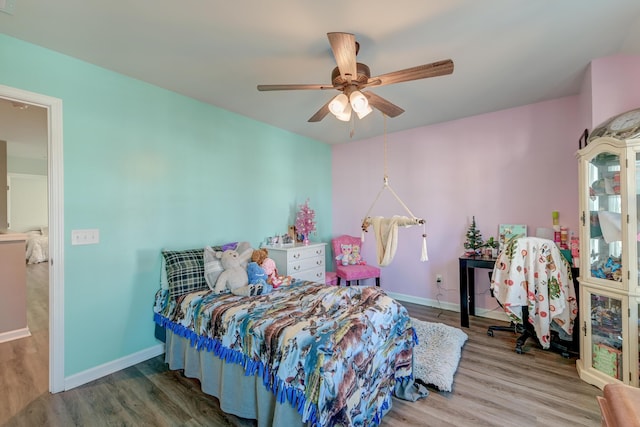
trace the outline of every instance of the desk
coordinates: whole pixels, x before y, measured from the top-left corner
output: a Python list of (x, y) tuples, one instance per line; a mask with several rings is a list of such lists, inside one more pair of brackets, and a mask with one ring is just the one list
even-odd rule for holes
[[(474, 269), (479, 268), (493, 270), (496, 259), (483, 258), (480, 256), (461, 256), (459, 260), (460, 282), (459, 287), (460, 297), (461, 327), (469, 327), (469, 316), (475, 316), (475, 282)], [(575, 354), (579, 353), (580, 332), (580, 316), (578, 312), (574, 325), (573, 341), (563, 342), (556, 345), (561, 349), (571, 354)], [(578, 308), (580, 307), (579, 302), (579, 268), (571, 267)], [(558, 341), (556, 336), (552, 336), (552, 340)]]
[(469, 315), (475, 316), (475, 303), (474, 299), (475, 293), (475, 282), (474, 269), (479, 268), (493, 270), (496, 259), (484, 258), (480, 256), (463, 256), (459, 258), (459, 278), (460, 282), (459, 286), (461, 315), (461, 326), (469, 328)]

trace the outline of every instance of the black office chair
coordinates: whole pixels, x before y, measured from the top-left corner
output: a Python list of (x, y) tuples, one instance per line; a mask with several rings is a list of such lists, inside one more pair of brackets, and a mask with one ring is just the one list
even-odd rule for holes
[[(498, 325), (488, 326), (487, 335), (493, 337), (495, 331), (503, 331), (512, 332), (520, 335), (516, 340), (515, 349), (516, 353), (521, 354), (523, 353), (523, 347), (527, 339), (531, 337), (535, 337), (535, 332), (532, 328), (528, 328), (521, 324), (511, 321), (509, 326)], [(522, 308), (522, 315), (523, 319), (528, 319), (528, 309), (526, 306)], [(494, 273), (490, 270), (489, 274), (490, 284)], [(490, 289), (491, 296), (495, 298), (493, 288), (492, 286)], [(504, 308), (499, 300), (498, 302), (500, 307)]]
[[(498, 282), (513, 281), (511, 286), (502, 286), (503, 293), (515, 292), (515, 296), (525, 303), (518, 305), (521, 311), (520, 316), (522, 323), (512, 320), (510, 326), (490, 326), (487, 331), (488, 336), (494, 336), (494, 331), (508, 331), (519, 334), (515, 346), (516, 353), (522, 354), (524, 345), (528, 338), (533, 337), (541, 344), (536, 333), (536, 327), (528, 321), (529, 315), (527, 303), (529, 293), (536, 293), (536, 288), (522, 289), (524, 283), (534, 286), (538, 280), (553, 283), (563, 290), (558, 296), (552, 295), (546, 295), (546, 301), (565, 297), (565, 311), (549, 313), (550, 324), (552, 318), (561, 320), (561, 324), (569, 324), (575, 320), (577, 312), (577, 302), (570, 264), (566, 261), (553, 241), (532, 237), (526, 237), (509, 241), (498, 256), (493, 271), (489, 273), (491, 293), (504, 310), (503, 302), (507, 295), (495, 295), (493, 291), (502, 287)], [(545, 347), (556, 350), (566, 357), (571, 355), (570, 347), (571, 341), (562, 342), (556, 338), (558, 333), (549, 329), (549, 341)], [(529, 271), (532, 264), (537, 271)]]

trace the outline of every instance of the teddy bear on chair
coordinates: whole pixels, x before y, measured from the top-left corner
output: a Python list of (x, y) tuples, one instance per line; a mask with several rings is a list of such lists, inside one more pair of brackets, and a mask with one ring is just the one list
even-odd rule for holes
[(366, 263), (362, 258), (360, 254), (360, 246), (356, 244), (352, 245), (352, 252), (349, 258), (349, 264), (352, 265), (365, 265)]
[(352, 245), (350, 244), (340, 244), (341, 252), (337, 257), (336, 255), (336, 260), (341, 261), (342, 266), (346, 266), (349, 265), (349, 261), (352, 253)]

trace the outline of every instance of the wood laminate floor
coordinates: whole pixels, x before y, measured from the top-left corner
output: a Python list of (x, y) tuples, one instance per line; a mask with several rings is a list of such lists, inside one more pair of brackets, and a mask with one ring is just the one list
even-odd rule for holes
[[(0, 426), (254, 426), (256, 422), (222, 413), (216, 399), (201, 392), (198, 381), (186, 378), (178, 371), (169, 371), (160, 356), (74, 389), (53, 395), (48, 392), (48, 264), (28, 265), (28, 323), (33, 336), (0, 344)], [(430, 396), (417, 402), (408, 402), (393, 398), (393, 408), (384, 418), (381, 426), (519, 426), (600, 426), (600, 415), (596, 399), (602, 393), (599, 389), (580, 380), (575, 369), (575, 359), (566, 359), (555, 353), (541, 350), (530, 339), (525, 346), (525, 353), (519, 356), (514, 350), (516, 334), (498, 331), (494, 337), (487, 336), (486, 328), (497, 321), (477, 317), (471, 319), (471, 327), (462, 329), (470, 336), (463, 349), (452, 392), (431, 391)], [(459, 313), (404, 302), (413, 317), (459, 327)]]

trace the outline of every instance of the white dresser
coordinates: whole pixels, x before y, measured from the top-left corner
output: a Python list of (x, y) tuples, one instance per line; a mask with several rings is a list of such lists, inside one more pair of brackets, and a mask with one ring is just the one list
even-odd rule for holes
[(269, 257), (275, 261), (279, 275), (290, 276), (298, 279), (325, 283), (325, 249), (326, 243), (311, 243), (307, 245), (297, 243), (294, 245), (272, 246), (267, 245), (263, 246), (269, 251)]

